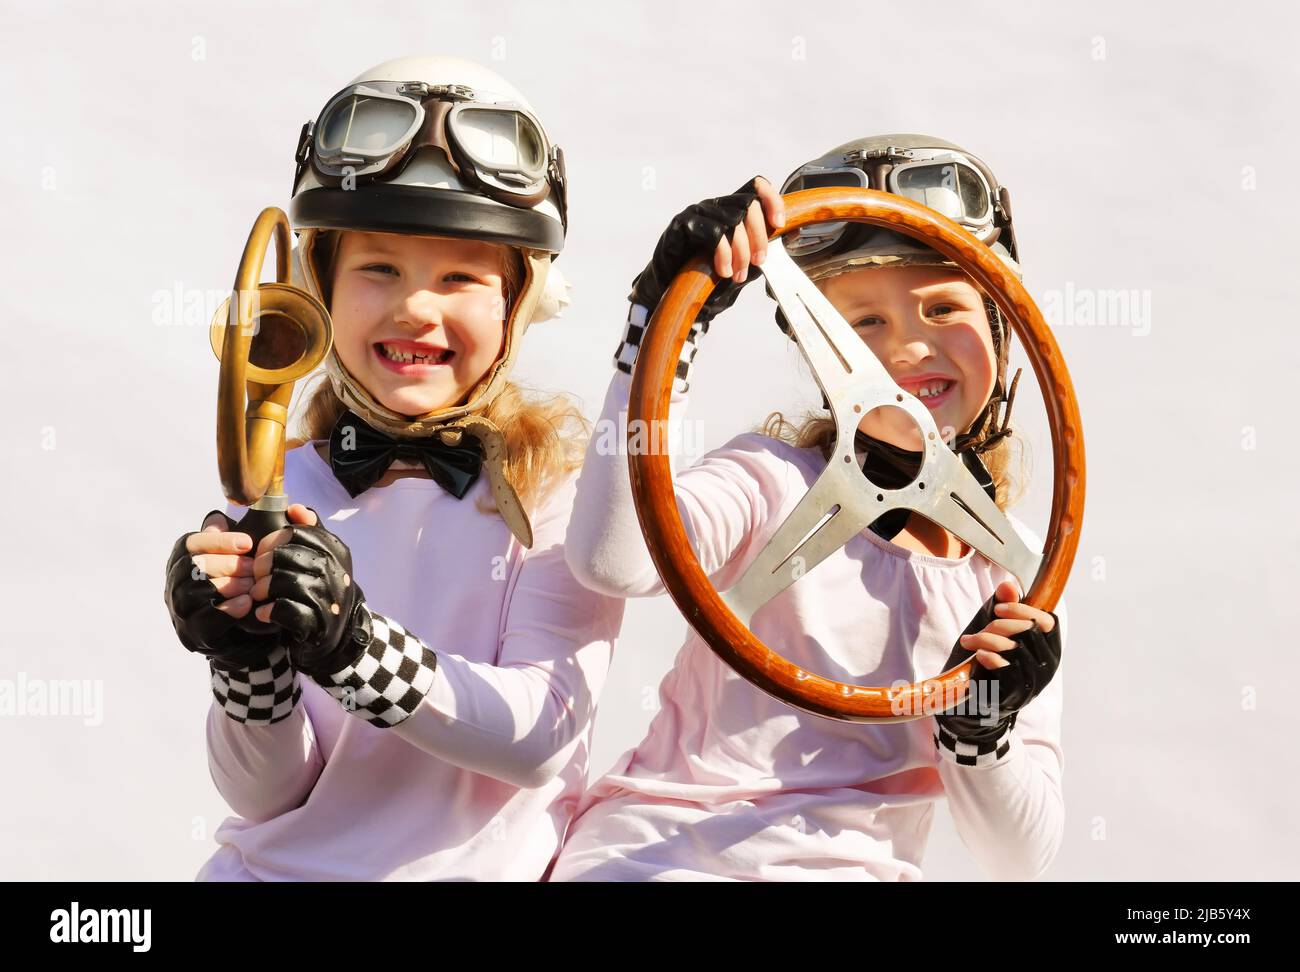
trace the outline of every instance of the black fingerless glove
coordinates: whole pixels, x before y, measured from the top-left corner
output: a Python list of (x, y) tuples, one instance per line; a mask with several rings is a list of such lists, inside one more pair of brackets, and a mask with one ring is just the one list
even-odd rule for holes
[[(239, 620), (216, 608), (223, 599), (213, 583), (195, 562), (185, 546), (191, 533), (177, 539), (167, 562), (164, 598), (173, 626), (180, 641), (188, 650), (208, 657), (216, 668), (228, 670), (263, 667), (280, 642), (279, 633), (253, 634), (241, 630)], [(231, 527), (227, 517), (227, 530)]]
[(370, 617), (361, 588), (353, 581), (350, 551), (343, 541), (319, 524), (315, 526), (291, 525), (289, 540), (273, 549), (267, 601), (274, 602), (268, 620), (278, 625), (293, 668), (321, 681), (358, 660), (371, 640)]
[[(694, 258), (710, 259), (723, 236), (730, 237), (735, 229), (743, 223), (750, 206), (758, 197), (754, 178), (732, 194), (705, 200), (688, 207), (675, 217), (660, 238), (650, 261), (633, 283), (629, 299), (632, 305), (624, 335), (615, 353), (615, 364), (618, 369), (631, 374), (647, 321), (657, 307), (672, 280)], [(707, 331), (711, 319), (734, 304), (743, 285), (728, 279), (719, 282), (701, 309), (684, 346), (675, 374), (681, 382), (680, 390), (685, 391), (689, 384), (689, 372), (699, 336)], [(759, 269), (751, 265), (745, 284), (759, 274)]]
[[(1018, 647), (998, 654), (1010, 664), (997, 669), (987, 669), (977, 661), (973, 665), (971, 688), (958, 705), (936, 716), (935, 745), (941, 754), (960, 765), (977, 766), (989, 765), (1006, 757), (1010, 747), (1010, 731), (1014, 728), (1017, 713), (1044, 690), (1058, 669), (1062, 652), (1059, 617), (1049, 611), (1056, 622), (1051, 632), (1045, 634), (1037, 625), (1011, 637)], [(979, 633), (998, 616), (993, 611), (995, 597), (989, 597), (963, 634)], [(944, 666), (944, 672), (972, 658), (976, 652), (966, 649), (958, 640)], [(980, 713), (976, 707), (992, 710)]]

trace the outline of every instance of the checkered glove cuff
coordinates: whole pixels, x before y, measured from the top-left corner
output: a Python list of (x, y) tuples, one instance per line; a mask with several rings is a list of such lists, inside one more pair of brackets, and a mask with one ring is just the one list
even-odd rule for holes
[(997, 736), (988, 740), (975, 742), (961, 740), (941, 725), (936, 724), (936, 732), (933, 737), (936, 749), (947, 761), (963, 766), (982, 767), (994, 765), (1004, 760), (1010, 752), (1014, 722), (1013, 717)]
[(226, 669), (218, 667), (210, 658), (211, 685), (216, 702), (225, 714), (236, 721), (250, 725), (271, 725), (289, 716), (299, 700), (301, 691), (298, 673), (291, 667), (286, 650), (278, 646), (269, 654), (267, 666)]
[[(618, 369), (630, 375), (635, 364), (649, 315), (645, 307), (633, 304), (630, 311), (625, 332), (616, 351), (614, 362)], [(688, 390), (691, 364), (698, 349), (699, 337), (708, 332), (709, 322), (696, 320), (689, 331), (677, 364), (674, 385), (675, 391), (684, 393)]]
[(435, 654), (416, 636), (397, 623), (362, 606), (369, 619), (371, 637), (360, 658), (340, 671), (317, 681), (350, 712), (380, 728), (396, 726), (414, 713), (432, 687), (437, 662)]

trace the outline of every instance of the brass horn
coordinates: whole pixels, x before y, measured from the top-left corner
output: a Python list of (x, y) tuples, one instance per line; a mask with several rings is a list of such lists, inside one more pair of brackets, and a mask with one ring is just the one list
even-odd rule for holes
[[(224, 495), (233, 502), (250, 508), (234, 529), (251, 535), (255, 547), (263, 537), (289, 524), (283, 482), (286, 427), (294, 383), (312, 372), (328, 353), (333, 336), (329, 312), (319, 300), (290, 283), (291, 228), (283, 210), (269, 206), (260, 213), (248, 237), (237, 272), (233, 292), (216, 313), (210, 329), (210, 343), (220, 363), (217, 415), (217, 458)], [(259, 283), (271, 234), (275, 234), (276, 282)], [(276, 627), (256, 620), (250, 610), (240, 627), (253, 632), (267, 632)]]

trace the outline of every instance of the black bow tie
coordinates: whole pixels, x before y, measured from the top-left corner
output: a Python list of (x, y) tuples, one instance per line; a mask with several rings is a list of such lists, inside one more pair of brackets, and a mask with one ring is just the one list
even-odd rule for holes
[(420, 461), (435, 481), (458, 499), (463, 497), (479, 477), (483, 460), (482, 445), (466, 432), (458, 445), (446, 445), (438, 433), (424, 438), (398, 438), (373, 428), (351, 411), (345, 411), (333, 427), (329, 443), (330, 465), (335, 476), (353, 498), (374, 485), (397, 458)]
[[(871, 481), (886, 488), (897, 489), (909, 485), (921, 463), (922, 453), (899, 448), (858, 431), (855, 435), (855, 446), (860, 451), (867, 451), (862, 469)], [(870, 525), (870, 529), (883, 539), (890, 540), (906, 526), (911, 510), (900, 508), (885, 513)], [(996, 500), (996, 487), (985, 465), (973, 449), (965, 449), (958, 456), (991, 498)]]

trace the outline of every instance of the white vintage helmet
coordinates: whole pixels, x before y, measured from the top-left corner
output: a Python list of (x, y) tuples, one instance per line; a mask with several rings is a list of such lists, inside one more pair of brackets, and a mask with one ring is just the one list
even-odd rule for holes
[(346, 406), (392, 435), (423, 437), (449, 422), (483, 409), (502, 389), (528, 324), (555, 316), (567, 301), (565, 281), (550, 265), (563, 246), (567, 225), (567, 191), (562, 150), (551, 141), (524, 97), (499, 75), (475, 63), (450, 57), (434, 56), (393, 59), (363, 72), (327, 100), (318, 116), (304, 124), (295, 156), (296, 165), (289, 216), (299, 240), (294, 255), (296, 283), (328, 305), (330, 269), (339, 235), (322, 231), (341, 230), (465, 238), (505, 244), (521, 250), (526, 278), (509, 311), (502, 354), (464, 401), (418, 416), (405, 416), (387, 409), (347, 372), (333, 349), (325, 362), (335, 392)]

